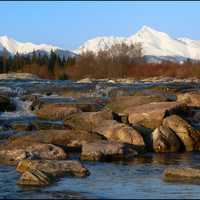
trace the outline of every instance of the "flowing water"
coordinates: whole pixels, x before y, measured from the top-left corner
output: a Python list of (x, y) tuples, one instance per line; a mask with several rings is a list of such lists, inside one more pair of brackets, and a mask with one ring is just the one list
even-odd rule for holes
[(166, 167), (173, 166), (179, 166), (200, 167), (200, 154), (183, 154), (151, 154), (136, 158), (132, 161), (128, 163), (84, 163), (86, 167), (90, 170), (91, 174), (89, 177), (83, 178), (74, 178), (66, 177), (62, 178), (56, 183), (51, 186), (44, 188), (32, 188), (20, 187), (15, 184), (20, 175), (16, 172), (15, 167), (11, 167), (0, 165), (0, 198), (51, 198), (49, 199), (58, 198), (66, 198), (70, 199), (83, 198), (109, 199), (124, 198), (144, 198), (151, 199), (160, 198), (167, 199), (165, 198), (174, 199), (178, 198), (183, 199), (195, 199), (200, 198), (200, 194), (199, 185), (176, 183), (167, 183), (162, 180), (162, 173)]
[[(133, 160), (128, 162), (106, 163), (101, 163), (83, 162), (86, 167), (90, 170), (91, 174), (89, 177), (83, 178), (66, 177), (59, 179), (59, 181), (48, 187), (40, 188), (28, 187), (21, 187), (16, 184), (19, 176), (14, 166), (0, 165), (0, 198), (47, 198), (51, 199), (60, 198), (74, 199), (79, 198), (142, 198), (200, 198), (200, 192), (199, 185), (175, 183), (167, 183), (162, 180), (162, 174), (165, 168), (171, 166), (179, 166), (200, 167), (200, 153), (185, 153), (183, 154), (148, 154), (137, 157)], [(29, 100), (24, 101), (21, 97), (33, 94), (40, 96), (40, 100), (49, 102), (70, 103), (76, 103), (87, 102), (92, 104), (96, 102), (97, 98), (104, 102), (109, 96), (126, 95), (142, 89), (150, 87), (153, 85), (163, 85), (177, 87), (183, 87), (186, 89), (199, 88), (199, 84), (178, 83), (146, 83), (140, 82), (133, 84), (125, 84), (105, 82), (83, 83), (78, 83), (71, 81), (20, 80), (1, 80), (0, 87), (1, 94), (5, 94), (11, 96), (14, 103), (17, 109), (13, 112), (0, 113), (0, 125), (4, 124), (11, 121), (16, 121), (35, 120), (36, 116), (28, 109), (31, 103)], [(78, 97), (66, 95), (65, 91), (71, 91), (86, 94)]]

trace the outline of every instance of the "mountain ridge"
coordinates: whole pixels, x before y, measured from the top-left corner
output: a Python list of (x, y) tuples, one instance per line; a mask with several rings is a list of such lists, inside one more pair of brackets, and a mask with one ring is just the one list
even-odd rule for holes
[(6, 49), (9, 54), (14, 55), (17, 53), (22, 54), (30, 54), (34, 52), (34, 51), (44, 53), (50, 54), (51, 51), (53, 51), (62, 57), (72, 57), (76, 55), (72, 52), (68, 50), (65, 50), (57, 46), (45, 44), (34, 44), (30, 42), (21, 42), (14, 40), (14, 39), (7, 36), (1, 36), (0, 39), (0, 51), (3, 51), (3, 49)]
[(78, 48), (74, 50), (66, 50), (57, 46), (45, 44), (34, 44), (30, 42), (20, 42), (14, 39), (4, 35), (0, 37), (0, 52), (2, 52), (4, 48), (12, 55), (15, 55), (16, 53), (23, 54), (30, 54), (34, 51), (49, 54), (51, 50), (53, 51), (62, 57), (72, 57), (87, 51), (91, 51), (97, 53), (101, 50), (105, 50), (109, 48), (113, 45), (120, 43), (125, 43), (129, 45), (139, 43), (142, 45), (142, 51), (145, 58), (148, 58), (148, 61), (155, 62), (164, 60), (168, 60), (181, 62), (190, 59), (196, 61), (200, 61), (200, 40), (194, 40), (189, 38), (183, 37), (176, 38), (172, 37), (168, 34), (154, 29), (145, 25), (134, 34), (130, 36), (126, 37), (102, 36), (90, 39), (85, 42)]
[(158, 60), (162, 60), (183, 61), (188, 59), (195, 60), (200, 60), (200, 41), (187, 38), (183, 39), (184, 38), (176, 38), (172, 37), (166, 33), (158, 31), (154, 29), (144, 25), (141, 29), (134, 34), (128, 37), (106, 37), (106, 36), (94, 38), (87, 41), (77, 49), (73, 51), (78, 54), (82, 53), (86, 51), (91, 51), (97, 54), (99, 50), (104, 50), (110, 47), (115, 44), (123, 42), (129, 45), (137, 43), (140, 43), (142, 46), (144, 56), (151, 58), (151, 57), (155, 59), (158, 56)]

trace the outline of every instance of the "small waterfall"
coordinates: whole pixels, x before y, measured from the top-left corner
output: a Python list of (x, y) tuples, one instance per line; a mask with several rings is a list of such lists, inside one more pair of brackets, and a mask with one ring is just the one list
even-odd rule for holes
[(32, 118), (36, 116), (29, 110), (29, 108), (32, 102), (30, 101), (23, 101), (19, 98), (21, 97), (13, 97), (12, 96), (11, 101), (16, 107), (16, 110), (12, 112), (4, 112), (0, 114), (0, 119), (6, 119), (4, 120), (15, 119), (23, 119)]
[(106, 85), (107, 84), (100, 84), (100, 83), (96, 85), (95, 90), (91, 95), (93, 97), (107, 97), (105, 98), (109, 97), (110, 93), (115, 87)]

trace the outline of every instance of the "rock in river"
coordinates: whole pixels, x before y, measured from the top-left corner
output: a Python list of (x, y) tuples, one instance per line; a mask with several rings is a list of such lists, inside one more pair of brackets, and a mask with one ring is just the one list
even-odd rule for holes
[(44, 104), (36, 113), (37, 116), (42, 119), (57, 120), (61, 120), (65, 119), (68, 115), (82, 111), (78, 108), (78, 107), (74, 105), (60, 104)]
[(166, 101), (166, 98), (162, 97), (155, 96), (151, 95), (147, 96), (142, 96), (142, 95), (140, 96), (119, 96), (112, 98), (110, 98), (107, 107), (110, 108), (113, 112), (118, 113), (129, 113), (128, 110), (134, 107), (145, 104), (153, 102), (159, 102)]
[[(9, 145), (11, 146), (15, 146), (20, 147), (25, 144), (39, 143), (52, 144), (60, 146), (64, 148), (79, 148), (81, 147), (83, 142), (93, 142), (105, 139), (105, 137), (95, 133), (91, 133), (86, 131), (76, 130), (41, 130), (39, 131), (35, 131), (29, 134), (28, 135), (11, 138), (9, 141)], [(1, 146), (5, 148), (5, 145)]]
[(200, 132), (192, 127), (190, 124), (179, 116), (175, 115), (172, 115), (164, 119), (163, 124), (164, 126), (170, 128), (173, 132), (177, 133), (176, 134), (182, 142), (184, 144), (186, 151), (199, 151), (200, 149)]
[(107, 120), (111, 120), (113, 119), (113, 115), (111, 110), (107, 109), (105, 110), (104, 110), (96, 112), (88, 112), (76, 113), (71, 115), (65, 119), (65, 125), (70, 127), (74, 129), (84, 130), (89, 131), (93, 131), (102, 121)]
[(146, 104), (139, 106), (137, 106), (133, 107), (126, 112), (129, 112), (128, 117), (129, 123), (132, 124), (139, 124), (145, 126), (143, 127), (154, 129), (160, 126), (164, 118), (169, 115), (174, 114), (180, 114), (185, 113), (188, 111), (188, 107), (184, 104), (175, 102), (155, 102), (147, 104)]
[(48, 185), (52, 182), (51, 178), (42, 172), (38, 170), (32, 170), (30, 171), (26, 171), (22, 174), (20, 178), (17, 182), (18, 185), (29, 186), (44, 186)]
[(200, 169), (190, 168), (186, 168), (187, 167), (183, 168), (169, 168), (165, 169), (164, 173), (163, 174), (163, 178), (165, 181), (178, 182), (183, 182), (196, 183), (200, 184)]
[(153, 148), (155, 152), (178, 152), (180, 150), (181, 146), (181, 144), (180, 140), (174, 132), (170, 129), (166, 127), (162, 126), (159, 126), (161, 127), (155, 129), (152, 134), (153, 144)]
[(57, 161), (49, 160), (22, 160), (17, 166), (17, 171), (21, 173), (23, 173), (27, 171), (38, 170), (44, 173), (49, 176), (56, 177), (67, 175), (75, 176), (80, 177), (84, 177), (89, 175), (90, 174), (88, 170), (78, 161), (72, 160), (61, 160)]
[(109, 140), (116, 141), (120, 142), (125, 143), (131, 144), (139, 148), (145, 148), (145, 144), (143, 138), (139, 132), (133, 128), (125, 124), (117, 122), (118, 121), (112, 120), (103, 120), (94, 130), (94, 132), (96, 132), (104, 136)]
[(51, 144), (33, 143), (32, 143), (22, 142), (21, 145), (17, 145), (13, 143), (8, 143), (7, 145), (3, 144), (1, 144), (0, 151), (0, 161), (4, 163), (11, 164), (16, 164), (20, 161), (28, 158), (33, 159), (37, 158), (38, 159), (47, 159), (51, 160), (64, 159), (68, 156), (67, 155), (63, 149), (57, 146)]
[(82, 160), (99, 161), (107, 161), (120, 160), (132, 158), (139, 154), (137, 152), (137, 151), (133, 149), (130, 145), (125, 144), (112, 141), (98, 141), (100, 142), (88, 143), (83, 144), (82, 150), (81, 157)]

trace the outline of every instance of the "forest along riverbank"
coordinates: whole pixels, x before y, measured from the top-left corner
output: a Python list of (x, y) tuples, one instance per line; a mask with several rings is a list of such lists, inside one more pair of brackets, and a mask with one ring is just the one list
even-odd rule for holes
[[(156, 78), (140, 81), (93, 80), (71, 81), (54, 81), (35, 79), (34, 77), (24, 80), (17, 80), (15, 76), (8, 79), (0, 80), (0, 179), (3, 185), (1, 193), (4, 197), (8, 194), (11, 198), (15, 193), (18, 198), (32, 195), (36, 197), (40, 192), (46, 197), (53, 197), (52, 192), (59, 198), (69, 195), (73, 198), (80, 195), (84, 197), (109, 198), (117, 197), (119, 191), (124, 190), (124, 197), (131, 197), (134, 191), (140, 189), (137, 193), (138, 197), (150, 195), (155, 188), (150, 191), (148, 187), (141, 189), (141, 182), (151, 180), (156, 184), (161, 184), (162, 191), (165, 192), (165, 186), (172, 187), (174, 191), (184, 188), (180, 183), (191, 184), (199, 184), (200, 176), (199, 167), (194, 158), (199, 157), (200, 143), (200, 103), (199, 80), (195, 79), (181, 80), (168, 78), (162, 79)], [(3, 179), (4, 174), (8, 174), (9, 182), (13, 187), (14, 193), (6, 185)], [(187, 193), (197, 194), (196, 187), (192, 186)], [(95, 182), (94, 190), (89, 189), (89, 185)], [(186, 193), (182, 191), (179, 197), (187, 197)], [(152, 170), (152, 174), (148, 176), (147, 170)], [(157, 193), (157, 197), (162, 197), (163, 193)], [(66, 194), (66, 182), (69, 187)], [(100, 192), (103, 187), (106, 193)], [(132, 183), (132, 188), (128, 187)], [(172, 193), (168, 193), (170, 198)], [(175, 185), (174, 181), (179, 183)]]

